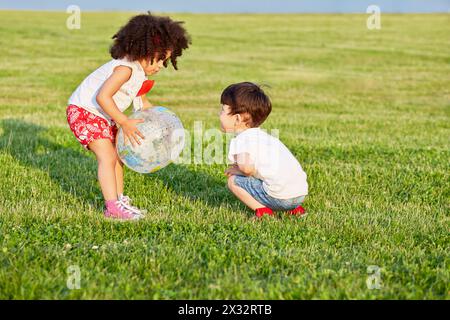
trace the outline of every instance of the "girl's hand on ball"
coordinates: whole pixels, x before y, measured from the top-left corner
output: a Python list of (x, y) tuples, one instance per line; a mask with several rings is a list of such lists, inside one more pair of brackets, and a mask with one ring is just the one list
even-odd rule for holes
[(145, 136), (137, 129), (136, 124), (144, 122), (144, 119), (128, 119), (121, 124), (121, 125), (124, 135), (124, 142), (130, 141), (133, 147), (134, 147), (136, 143), (140, 145), (141, 143), (139, 137), (145, 140)]

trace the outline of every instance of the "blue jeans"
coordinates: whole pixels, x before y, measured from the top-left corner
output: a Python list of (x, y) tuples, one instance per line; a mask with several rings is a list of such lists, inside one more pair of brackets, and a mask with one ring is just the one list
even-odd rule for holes
[(303, 203), (305, 196), (301, 196), (293, 198), (287, 199), (278, 199), (271, 196), (265, 191), (263, 187), (262, 180), (253, 177), (249, 177), (237, 175), (234, 179), (234, 184), (240, 187), (246, 191), (256, 200), (260, 203), (269, 208), (273, 210), (277, 210), (282, 211), (291, 210), (297, 207)]

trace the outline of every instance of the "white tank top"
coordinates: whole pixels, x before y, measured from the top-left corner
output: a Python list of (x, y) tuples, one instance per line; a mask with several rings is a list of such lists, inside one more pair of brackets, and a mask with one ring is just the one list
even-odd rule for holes
[(114, 95), (113, 99), (120, 111), (125, 111), (132, 102), (134, 111), (142, 109), (143, 103), (141, 97), (136, 96), (143, 83), (147, 78), (143, 69), (139, 62), (135, 61), (129, 61), (126, 59), (113, 59), (100, 67), (87, 76), (72, 94), (68, 101), (69, 104), (73, 104), (107, 120), (111, 124), (111, 118), (96, 101), (97, 94), (104, 83), (111, 75), (116, 67), (121, 65), (130, 67), (132, 70), (131, 78), (125, 83), (121, 87)]

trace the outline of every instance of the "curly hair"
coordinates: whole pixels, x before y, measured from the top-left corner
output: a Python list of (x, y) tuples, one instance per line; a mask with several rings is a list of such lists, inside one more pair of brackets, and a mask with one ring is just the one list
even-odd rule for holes
[[(111, 58), (118, 59), (127, 58), (133, 61), (144, 59), (164, 59), (169, 49), (171, 52), (170, 60), (175, 70), (178, 70), (177, 65), (177, 57), (181, 56), (183, 50), (188, 48), (191, 43), (191, 39), (189, 35), (182, 25), (185, 22), (179, 21), (174, 21), (168, 17), (154, 16), (149, 10), (148, 14), (143, 14), (132, 17), (127, 24), (120, 29), (112, 38), (114, 41), (110, 49)], [(167, 61), (164, 60), (164, 67), (167, 67)]]

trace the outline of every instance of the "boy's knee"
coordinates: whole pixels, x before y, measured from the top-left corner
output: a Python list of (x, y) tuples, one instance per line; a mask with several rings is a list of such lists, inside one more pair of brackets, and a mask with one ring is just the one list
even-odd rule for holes
[(227, 185), (230, 190), (234, 189), (236, 185), (235, 185), (234, 181), (235, 177), (235, 175), (231, 175), (233, 176), (228, 177)]

